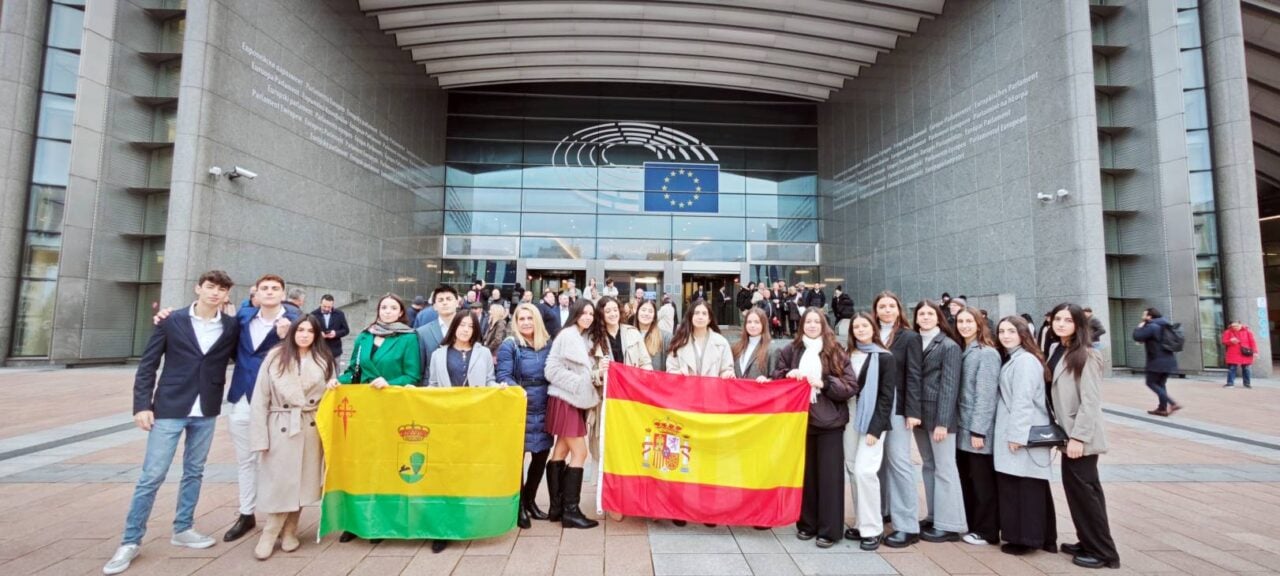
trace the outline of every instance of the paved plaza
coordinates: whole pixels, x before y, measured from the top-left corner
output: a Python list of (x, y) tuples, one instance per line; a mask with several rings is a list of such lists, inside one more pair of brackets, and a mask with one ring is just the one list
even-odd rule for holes
[[(865, 553), (848, 541), (826, 551), (796, 539), (790, 526), (763, 533), (750, 529), (674, 525), (630, 519), (589, 530), (564, 530), (545, 521), (498, 538), (455, 545), (438, 555), (417, 541), (338, 543), (336, 536), (306, 541), (300, 550), (258, 563), (251, 554), (258, 532), (229, 545), (220, 538), (236, 517), (236, 492), (232, 445), (220, 421), (196, 518), (196, 529), (218, 537), (218, 545), (205, 550), (178, 549), (168, 544), (179, 471), (176, 466), (158, 497), (141, 555), (127, 574), (179, 575), (286, 574), (457, 575), (542, 574), (585, 575), (991, 574), (1024, 575), (1086, 572), (1062, 554), (1004, 555), (993, 547), (922, 543), (906, 549)], [(1225, 390), (1209, 377), (1172, 381), (1171, 392), (1187, 407), (1170, 420), (1146, 415), (1155, 402), (1138, 377), (1119, 375), (1108, 380), (1103, 393), (1113, 451), (1102, 460), (1112, 526), (1122, 557), (1122, 574), (1280, 574), (1280, 382), (1260, 381), (1253, 390)], [(97, 574), (118, 544), (127, 507), (139, 470), (145, 438), (129, 418), (132, 370), (125, 367), (60, 370), (0, 370), (0, 414), (0, 519), (0, 574), (7, 576)], [(1061, 543), (1075, 541), (1060, 484), (1054, 483)], [(316, 508), (304, 511), (303, 528), (315, 534)]]

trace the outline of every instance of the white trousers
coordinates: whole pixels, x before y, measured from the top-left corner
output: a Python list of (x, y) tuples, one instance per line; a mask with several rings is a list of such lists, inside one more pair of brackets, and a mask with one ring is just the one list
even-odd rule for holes
[(228, 418), (229, 424), (229, 432), (235, 449), (238, 471), (239, 499), (239, 514), (249, 515), (254, 513), (256, 503), (258, 454), (251, 451), (250, 438), (250, 427), (251, 409), (247, 397), (243, 397), (232, 405)]
[[(866, 446), (866, 435), (857, 432), (853, 418), (845, 428), (843, 436), (846, 475), (855, 500), (856, 527), (861, 537), (866, 538), (882, 535), (884, 531), (881, 509), (881, 487), (879, 472), (883, 462), (884, 450), (883, 433), (874, 446)], [(851, 406), (851, 414), (855, 412)]]

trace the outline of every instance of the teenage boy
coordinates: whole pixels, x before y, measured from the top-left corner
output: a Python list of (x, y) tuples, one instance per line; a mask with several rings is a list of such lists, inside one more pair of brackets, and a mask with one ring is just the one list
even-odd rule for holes
[(422, 366), (422, 382), (427, 382), (430, 358), (432, 354), (439, 346), (446, 336), (458, 310), (459, 300), (457, 291), (452, 287), (445, 285), (440, 285), (432, 293), (432, 308), (436, 313), (437, 319), (424, 324), (416, 329), (420, 350), (420, 358)]
[[(175, 311), (157, 324), (140, 360), (135, 376), (133, 403), (134, 422), (148, 434), (142, 470), (131, 501), (121, 545), (103, 569), (103, 574), (118, 574), (125, 571), (138, 554), (158, 489), (164, 482), (182, 435), (186, 433), (182, 478), (179, 484), (171, 545), (199, 549), (214, 546), (214, 539), (193, 530), (193, 516), (199, 497), (204, 469), (222, 402), (227, 363), (236, 349), (239, 336), (235, 318), (221, 313), (222, 307), (233, 284), (226, 272), (214, 270), (201, 274), (194, 289), (196, 300), (190, 307)], [(157, 386), (157, 373), (162, 363), (164, 367)]]

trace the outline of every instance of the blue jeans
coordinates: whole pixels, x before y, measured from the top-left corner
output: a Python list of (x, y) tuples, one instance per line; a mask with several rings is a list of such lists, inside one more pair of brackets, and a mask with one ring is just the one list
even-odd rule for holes
[(183, 473), (178, 492), (177, 507), (173, 528), (175, 534), (183, 532), (192, 528), (194, 511), (198, 501), (206, 461), (214, 434), (216, 417), (157, 418), (149, 434), (141, 475), (136, 486), (127, 517), (122, 544), (140, 544), (145, 532), (158, 489), (164, 482), (169, 468), (172, 463), (181, 435), (186, 430), (186, 440), (184, 450)]
[(1237, 365), (1233, 364), (1228, 366), (1228, 373), (1227, 386), (1233, 386), (1234, 384), (1237, 372), (1237, 368), (1241, 369), (1243, 373), (1243, 382), (1245, 386), (1251, 386), (1251, 365), (1246, 364), (1242, 365)]

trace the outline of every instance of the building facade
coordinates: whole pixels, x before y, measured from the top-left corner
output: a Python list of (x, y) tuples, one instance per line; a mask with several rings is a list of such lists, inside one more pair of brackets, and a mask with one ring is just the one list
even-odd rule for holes
[(1028, 313), (1037, 318), (1064, 299), (1089, 306), (1108, 328), (1112, 365), (1140, 371), (1145, 359), (1128, 335), (1149, 306), (1182, 324), (1188, 341), (1179, 363), (1188, 373), (1223, 367), (1220, 334), (1230, 320), (1246, 321), (1260, 338), (1259, 358), (1270, 358), (1271, 323), (1262, 252), (1276, 181), (1273, 107), (1280, 13), (1269, 0), (1246, 0), (778, 2), (632, 1), (576, 6), (494, 1), (430, 4), (391, 0), (13, 0), (0, 10), (0, 153), (0, 353), (11, 363), (73, 364), (128, 359), (141, 353), (155, 308), (184, 305), (200, 271), (222, 267), (238, 281), (237, 299), (260, 274), (276, 273), (309, 292), (309, 307), (331, 292), (359, 325), (380, 293), (426, 294), (440, 282), (465, 288), (477, 277), (505, 291), (519, 284), (536, 292), (611, 278), (624, 295), (638, 288), (685, 302), (697, 287), (731, 294), (750, 281), (842, 285), (861, 309), (888, 288), (909, 301), (961, 293), (993, 315)]

